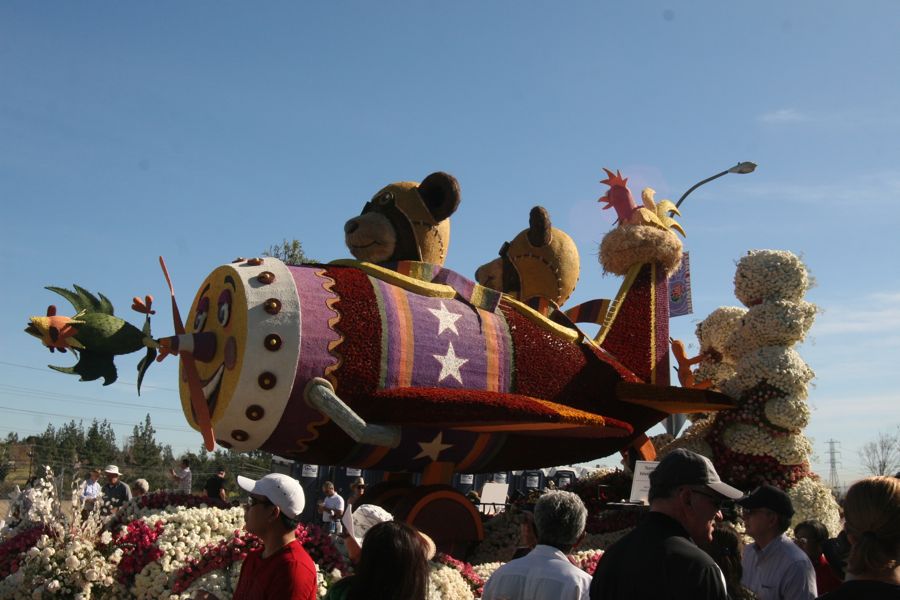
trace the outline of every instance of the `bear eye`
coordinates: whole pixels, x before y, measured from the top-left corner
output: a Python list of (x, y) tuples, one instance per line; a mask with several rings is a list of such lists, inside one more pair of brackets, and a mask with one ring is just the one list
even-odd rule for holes
[(227, 326), (230, 320), (232, 300), (230, 290), (225, 289), (221, 294), (218, 300), (218, 304), (217, 317), (218, 321), (223, 327)]
[(209, 298), (204, 295), (198, 303), (194, 321), (194, 332), (200, 332), (204, 330), (209, 310)]
[(382, 194), (375, 198), (375, 203), (379, 205), (383, 206), (394, 203), (394, 196), (392, 192), (389, 191)]

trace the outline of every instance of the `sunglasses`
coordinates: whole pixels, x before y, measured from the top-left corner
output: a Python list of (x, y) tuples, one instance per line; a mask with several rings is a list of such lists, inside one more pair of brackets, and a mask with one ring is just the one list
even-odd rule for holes
[(273, 505), (273, 503), (266, 498), (260, 498), (249, 496), (251, 497), (247, 497), (243, 503), (244, 507), (249, 509), (257, 505)]
[(722, 509), (726, 502), (726, 500), (720, 496), (698, 489), (692, 488), (689, 490), (693, 493), (704, 496), (709, 499), (710, 503), (718, 510)]

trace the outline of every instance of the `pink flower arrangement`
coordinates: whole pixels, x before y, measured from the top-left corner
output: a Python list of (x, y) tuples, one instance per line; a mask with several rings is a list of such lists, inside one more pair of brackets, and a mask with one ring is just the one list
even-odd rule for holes
[[(262, 548), (262, 543), (258, 537), (245, 531), (234, 531), (234, 537), (215, 544), (210, 544), (200, 548), (200, 558), (189, 558), (184, 566), (175, 573), (172, 589), (177, 593), (183, 592), (195, 581), (204, 575), (213, 571), (230, 569), (235, 563), (243, 561), (249, 552)], [(319, 526), (312, 524), (300, 524), (295, 531), (298, 540), (313, 560), (324, 573), (337, 569), (345, 576), (349, 571), (349, 566), (332, 541), (329, 535)]]
[(574, 555), (567, 555), (571, 563), (593, 576), (596, 568), (603, 554), (603, 550), (590, 550), (579, 552)]
[(458, 560), (442, 552), (437, 552), (433, 560), (438, 563), (448, 566), (457, 570), (472, 590), (476, 598), (481, 597), (485, 582), (474, 570), (471, 564)]
[(337, 548), (329, 535), (323, 528), (315, 524), (300, 524), (296, 531), (297, 538), (316, 564), (318, 564), (323, 572), (330, 572), (336, 569), (340, 571), (343, 577), (350, 571), (349, 566), (343, 556)]
[(16, 572), (19, 568), (25, 551), (36, 545), (37, 540), (47, 531), (44, 525), (38, 524), (21, 531), (14, 536), (0, 543), (0, 580)]
[(152, 530), (144, 520), (139, 519), (129, 523), (124, 533), (116, 534), (111, 543), (124, 552), (117, 568), (117, 579), (124, 584), (130, 584), (134, 579), (135, 575), (141, 572), (146, 565), (157, 560), (163, 555), (163, 551), (156, 546), (156, 541), (164, 529), (163, 521), (157, 521)]
[(189, 558), (186, 565), (175, 573), (172, 589), (176, 594), (184, 591), (196, 580), (208, 573), (222, 569), (228, 569), (236, 562), (243, 561), (249, 552), (261, 548), (262, 543), (257, 536), (243, 531), (236, 531), (231, 539), (223, 540), (216, 544), (210, 544), (200, 548), (200, 558)]

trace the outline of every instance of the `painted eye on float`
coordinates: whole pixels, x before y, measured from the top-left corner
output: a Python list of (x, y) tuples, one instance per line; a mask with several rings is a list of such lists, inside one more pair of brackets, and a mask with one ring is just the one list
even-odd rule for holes
[(231, 291), (226, 289), (222, 291), (218, 299), (217, 318), (220, 325), (224, 327), (227, 326), (230, 320), (231, 312), (232, 298)]
[(203, 331), (205, 327), (209, 311), (209, 299), (205, 296), (200, 299), (198, 303), (197, 309), (194, 321), (194, 331), (197, 332)]

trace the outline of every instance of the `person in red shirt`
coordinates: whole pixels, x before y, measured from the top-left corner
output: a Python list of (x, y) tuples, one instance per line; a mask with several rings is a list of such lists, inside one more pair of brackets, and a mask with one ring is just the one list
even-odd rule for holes
[[(295, 531), (305, 504), (304, 492), (298, 481), (284, 474), (269, 474), (258, 480), (237, 476), (238, 486), (250, 494), (245, 506), (245, 529), (262, 539), (263, 547), (249, 553), (243, 563), (239, 579), (233, 596), (233, 600), (315, 600), (317, 592), (316, 566), (296, 537)], [(194, 597), (208, 599), (216, 597), (205, 592)]]
[(840, 586), (841, 582), (828, 562), (823, 552), (823, 547), (828, 538), (828, 531), (824, 524), (817, 520), (808, 520), (797, 524), (794, 528), (795, 543), (806, 553), (813, 565), (816, 577), (817, 590), (819, 595), (829, 592)]

